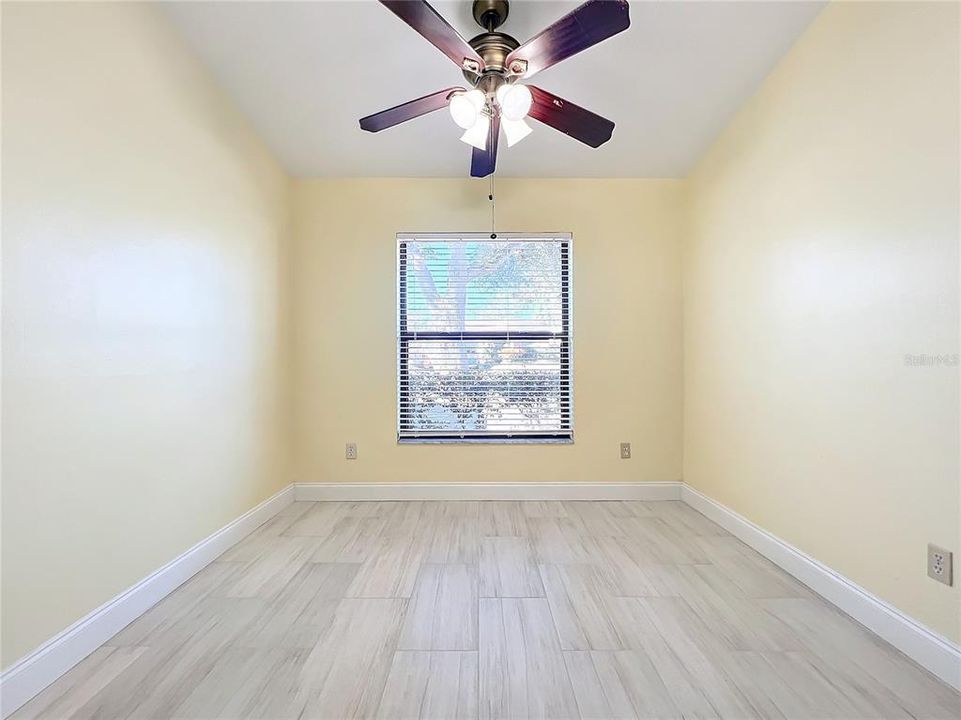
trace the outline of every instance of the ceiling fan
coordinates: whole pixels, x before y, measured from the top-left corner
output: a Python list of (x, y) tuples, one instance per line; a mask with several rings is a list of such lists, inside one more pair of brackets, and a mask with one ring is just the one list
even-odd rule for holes
[(610, 139), (615, 123), (526, 82), (537, 73), (628, 28), (630, 24), (627, 0), (589, 0), (523, 44), (497, 29), (506, 21), (509, 11), (509, 0), (473, 0), (472, 16), (485, 31), (467, 42), (426, 0), (379, 0), (391, 11), (446, 55), (460, 68), (471, 88), (451, 87), (360, 119), (361, 130), (377, 132), (447, 106), (455, 123), (465, 131), (460, 139), (472, 146), (471, 176), (486, 177), (495, 171), (498, 139), (502, 126), (509, 148), (532, 132), (524, 118), (529, 116), (595, 148)]

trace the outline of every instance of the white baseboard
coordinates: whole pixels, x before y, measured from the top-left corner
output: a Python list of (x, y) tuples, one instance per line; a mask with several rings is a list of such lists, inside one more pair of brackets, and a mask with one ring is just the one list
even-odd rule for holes
[(294, 487), (288, 486), (247, 512), (75, 623), (20, 660), (0, 675), (0, 717), (7, 717), (138, 617), (244, 537), (294, 501)]
[(344, 484), (330, 483), (298, 483), (294, 484), (296, 501), (380, 501), (403, 500), (532, 500), (540, 501), (559, 500), (642, 500), (646, 501), (681, 500), (681, 482), (667, 482), (615, 483), (363, 483)]
[(961, 648), (949, 640), (932, 631), (827, 566), (787, 543), (728, 508), (688, 485), (682, 484), (681, 499), (777, 565), (952, 687), (961, 691)]

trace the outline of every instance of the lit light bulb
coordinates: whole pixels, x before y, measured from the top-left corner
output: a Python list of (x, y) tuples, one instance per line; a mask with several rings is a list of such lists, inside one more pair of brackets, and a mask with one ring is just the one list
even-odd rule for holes
[(466, 130), (460, 140), (481, 150), (486, 150), (490, 125), (490, 120), (488, 116), (484, 114), (480, 114), (472, 127)]
[(533, 100), (531, 92), (527, 86), (515, 84), (516, 85), (503, 85), (499, 87), (496, 93), (501, 110), (501, 114), (504, 119), (518, 121), (523, 119), (529, 112)]
[(531, 133), (533, 129), (523, 120), (511, 120), (504, 118), (502, 121), (502, 126), (504, 129), (508, 147), (511, 147)]

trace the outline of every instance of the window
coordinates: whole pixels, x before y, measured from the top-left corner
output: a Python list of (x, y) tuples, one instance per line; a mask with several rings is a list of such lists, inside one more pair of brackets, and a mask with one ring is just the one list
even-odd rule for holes
[(547, 236), (462, 234), (457, 236), (398, 235), (398, 441), (572, 442), (572, 361), (570, 260), (572, 240), (568, 234)]

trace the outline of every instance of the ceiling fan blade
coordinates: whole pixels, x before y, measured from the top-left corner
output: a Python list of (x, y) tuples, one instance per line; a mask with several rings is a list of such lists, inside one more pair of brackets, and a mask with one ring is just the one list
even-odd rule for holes
[(533, 102), (528, 116), (548, 125), (594, 148), (598, 147), (610, 139), (615, 126), (613, 122), (574, 104), (560, 98), (538, 87), (529, 85), (533, 98)]
[(381, 3), (446, 55), (459, 67), (478, 73), (484, 70), (485, 64), (482, 58), (452, 26), (425, 0), (380, 0)]
[(471, 165), (471, 176), (481, 178), (486, 177), (495, 171), (500, 122), (500, 117), (496, 115), (490, 119), (489, 136), (486, 150), (473, 149)]
[[(630, 26), (629, 8), (626, 0), (589, 0), (511, 52), (506, 59), (506, 66), (517, 75), (528, 78), (545, 69), (625, 30)], [(516, 61), (526, 62), (526, 69), (514, 71)]]
[(360, 119), (360, 129), (371, 132), (377, 132), (423, 115), (446, 107), (452, 94), (464, 89), (459, 87), (451, 87), (368, 116)]

